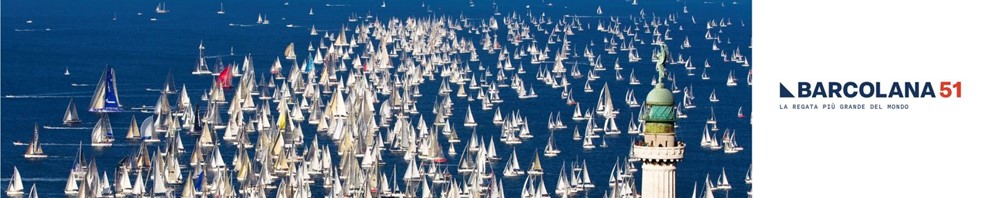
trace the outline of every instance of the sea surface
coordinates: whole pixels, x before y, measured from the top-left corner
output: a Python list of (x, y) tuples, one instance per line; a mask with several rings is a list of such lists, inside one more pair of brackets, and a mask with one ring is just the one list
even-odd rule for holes
[[(42, 197), (60, 197), (79, 142), (83, 142), (83, 152), (107, 172), (122, 158), (136, 152), (138, 144), (125, 141), (123, 137), (132, 114), (140, 119), (151, 115), (132, 110), (110, 115), (117, 140), (112, 147), (98, 150), (87, 145), (91, 128), (99, 117), (86, 111), (101, 71), (108, 65), (116, 69), (120, 101), (126, 107), (153, 106), (159, 94), (148, 89), (160, 89), (168, 72), (174, 73), (175, 84), (187, 86), (195, 103), (211, 81), (210, 77), (191, 75), (200, 42), (204, 43), (210, 65), (218, 56), (225, 61), (240, 61), (250, 53), (260, 74), (264, 73), (289, 42), (295, 42), (298, 53), (304, 54), (306, 43), (319, 44), (309, 33), (310, 26), (336, 34), (344, 24), (352, 27), (366, 21), (348, 22), (348, 17), (370, 15), (382, 19), (416, 17), (441, 17), (487, 19), (494, 14), (491, 0), (475, 0), (472, 8), (467, 0), (421, 1), (387, 1), (387, 8), (380, 7), (382, 1), (288, 1), (243, 0), (223, 2), (226, 15), (216, 15), (220, 1), (165, 0), (169, 14), (156, 14), (154, 10), (159, 1), (94, 0), (83, 1), (33, 0), (29, 1), (3, 1), (0, 12), (0, 66), (0, 97), (0, 178), (4, 189), (14, 166), (20, 170), (26, 187), (36, 184)], [(672, 38), (668, 43), (673, 56), (691, 57), (697, 75), (688, 76), (683, 64), (666, 67), (676, 78), (678, 87), (694, 86), (697, 108), (684, 111), (690, 116), (678, 121), (677, 137), (688, 144), (684, 160), (677, 167), (677, 197), (690, 197), (693, 184), (702, 185), (707, 174), (714, 181), (724, 168), (733, 187), (730, 191), (717, 191), (716, 197), (745, 197), (751, 186), (744, 183), (744, 176), (750, 167), (753, 149), (750, 119), (751, 89), (746, 83), (746, 74), (752, 68), (729, 62), (723, 62), (719, 52), (711, 50), (712, 41), (704, 39), (706, 20), (730, 20), (734, 25), (721, 29), (719, 46), (729, 54), (737, 48), (751, 61), (751, 2), (746, 1), (642, 0), (635, 6), (624, 0), (590, 1), (498, 1), (499, 19), (512, 13), (540, 15), (559, 21), (564, 15), (581, 17), (581, 22), (591, 27), (568, 37), (580, 55), (592, 40), (597, 45), (592, 48), (609, 70), (598, 73), (603, 78), (592, 82), (595, 93), (583, 93), (584, 79), (572, 81), (575, 98), (585, 108), (593, 107), (603, 84), (607, 82), (620, 113), (616, 123), (623, 132), (639, 108), (628, 108), (622, 100), (627, 90), (632, 89), (640, 103), (651, 88), (650, 79), (657, 76), (649, 54), (655, 49), (648, 34), (639, 33), (644, 44), (637, 44), (642, 61), (629, 64), (626, 51), (611, 55), (604, 53), (602, 39), (605, 34), (594, 30), (599, 21), (606, 22), (609, 16), (619, 17), (627, 28), (631, 22), (629, 18), (644, 12), (648, 18), (676, 15), (679, 23), (671, 26)], [(616, 160), (627, 157), (633, 135), (606, 136), (610, 148), (582, 149), (580, 141), (571, 140), (572, 127), (584, 128), (584, 123), (570, 120), (573, 108), (560, 98), (560, 92), (534, 79), (540, 66), (529, 64), (528, 57), (521, 60), (528, 73), (521, 75), (539, 94), (538, 98), (518, 100), (514, 91), (503, 89), (501, 95), (505, 102), (497, 105), (503, 113), (517, 111), (527, 118), (535, 137), (515, 146), (522, 167), (527, 169), (536, 149), (541, 152), (547, 141), (547, 116), (552, 112), (563, 112), (562, 118), (569, 128), (554, 134), (562, 153), (557, 158), (542, 157), (547, 188), (552, 193), (561, 164), (586, 160), (596, 187), (587, 193), (587, 197), (602, 197), (607, 190), (609, 173)], [(726, 128), (736, 132), (737, 143), (746, 149), (732, 155), (699, 147), (703, 125), (710, 116), (709, 107), (714, 108), (720, 130), (716, 135), (720, 139)], [(478, 134), (483, 137), (496, 136), (500, 129), (491, 122), (494, 111), (482, 111), (478, 101), (468, 102), (462, 98), (454, 98), (455, 113), (451, 118), (465, 143), (472, 131), (461, 126), (466, 105), (471, 105), (478, 124)], [(39, 135), (48, 159), (28, 160), (22, 157), (26, 147), (13, 145), (14, 141), (29, 142), (35, 122), (43, 127)], [(427, 120), (433, 120), (431, 110), (439, 81), (429, 81), (421, 87), (424, 96), (418, 99), (419, 109)], [(75, 98), (83, 124), (71, 127), (62, 126), (61, 119), (70, 98)], [(625, 78), (633, 68), (642, 85), (630, 86), (627, 81), (616, 81), (612, 66), (617, 57), (625, 69), (620, 72)], [(504, 178), (505, 196), (518, 197), (523, 177)], [(382, 170), (390, 171), (395, 166), (401, 174), (406, 165), (399, 154), (388, 154)], [(237, 150), (229, 143), (220, 148), (229, 163)], [(498, 155), (506, 159), (514, 147), (498, 143)], [(731, 70), (739, 80), (739, 86), (727, 87), (724, 82)], [(701, 80), (701, 71), (706, 58), (713, 66), (707, 70), (712, 80)], [(484, 64), (494, 68), (496, 57), (479, 51)], [(267, 14), (271, 25), (256, 25), (258, 13)], [(183, 134), (186, 149), (193, 148), (195, 137)], [(721, 102), (711, 103), (706, 97), (714, 89)], [(694, 48), (678, 49), (687, 35)], [(460, 33), (474, 42), (481, 41), (481, 35)], [(587, 62), (583, 57), (567, 61), (579, 61), (586, 76)], [(306, 142), (313, 138), (313, 127), (306, 125)], [(492, 168), (500, 176), (505, 159)], [(546, 45), (546, 36), (541, 33), (536, 37), (541, 46)], [(500, 42), (513, 52), (515, 48), (502, 38)], [(740, 106), (747, 118), (736, 118)], [(458, 156), (448, 156), (448, 162), (456, 164)], [(314, 195), (322, 195), (322, 188), (313, 187)], [(446, 153), (446, 139), (441, 136), (441, 145)], [(497, 35), (505, 37), (504, 23)], [(599, 5), (604, 15), (594, 14)], [(296, 24), (299, 28), (287, 28), (286, 24)], [(554, 53), (561, 44), (549, 47)], [(313, 17), (307, 14), (311, 7), (315, 11)], [(675, 94), (677, 102), (682, 100), (681, 94)], [(681, 12), (686, 4), (689, 14)], [(63, 75), (67, 67), (71, 75)], [(462, 152), (463, 142), (457, 148)]]

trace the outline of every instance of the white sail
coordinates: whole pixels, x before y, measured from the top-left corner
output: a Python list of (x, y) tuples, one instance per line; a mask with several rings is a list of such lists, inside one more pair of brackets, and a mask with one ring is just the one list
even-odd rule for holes
[[(477, 126), (477, 124), (475, 120), (471, 109), (469, 105), (467, 110), (466, 117), (464, 122), (464, 126), (467, 127), (472, 127)], [(463, 89), (463, 86), (462, 87)]]
[(77, 180), (76, 176), (74, 174), (70, 173), (67, 179), (65, 188), (64, 189), (64, 193), (67, 195), (73, 195), (78, 194), (79, 186), (78, 188)]
[(722, 173), (718, 180), (717, 184), (717, 188), (720, 189), (730, 189), (732, 188), (728, 181), (724, 167), (722, 170)]

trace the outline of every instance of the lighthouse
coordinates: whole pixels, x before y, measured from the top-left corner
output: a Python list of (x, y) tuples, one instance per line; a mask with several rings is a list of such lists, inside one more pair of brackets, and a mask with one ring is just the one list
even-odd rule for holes
[(640, 115), (645, 124), (642, 140), (636, 142), (633, 149), (633, 156), (642, 160), (642, 169), (641, 198), (676, 198), (675, 186), (676, 180), (676, 165), (683, 159), (685, 144), (677, 139), (674, 130), (674, 124), (677, 119), (674, 107), (675, 103), (672, 92), (665, 88), (663, 81), (665, 74), (664, 64), (668, 53), (666, 45), (661, 45), (662, 51), (656, 58), (658, 59), (656, 68), (659, 73), (659, 81), (649, 93), (645, 101), (645, 111)]

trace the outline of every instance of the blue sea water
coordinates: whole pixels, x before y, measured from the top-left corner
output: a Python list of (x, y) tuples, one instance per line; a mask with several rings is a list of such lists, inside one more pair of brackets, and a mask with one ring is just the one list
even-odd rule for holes
[[(171, 70), (178, 85), (186, 84), (193, 98), (209, 88), (210, 78), (190, 74), (196, 60), (198, 43), (204, 42), (208, 56), (222, 56), (225, 61), (241, 61), (246, 54), (252, 54), (259, 71), (265, 71), (289, 42), (295, 42), (300, 53), (308, 42), (317, 44), (318, 40), (308, 34), (310, 25), (332, 32), (338, 32), (343, 23), (352, 27), (358, 23), (346, 21), (350, 15), (364, 16), (369, 14), (379, 18), (434, 17), (442, 16), (486, 19), (492, 16), (492, 1), (477, 0), (474, 7), (468, 7), (468, 1), (387, 1), (388, 7), (380, 8), (381, 1), (292, 1), (286, 6), (283, 1), (224, 1), (225, 16), (216, 14), (220, 1), (166, 0), (170, 13), (162, 15), (153, 12), (159, 1), (133, 1), (111, 0), (74, 1), (38, 0), (34, 1), (3, 1), (0, 12), (0, 72), (0, 119), (0, 175), (4, 188), (14, 166), (20, 170), (27, 187), (36, 183), (43, 198), (60, 196), (79, 142), (88, 142), (90, 129), (98, 117), (85, 111), (101, 71), (107, 64), (116, 69), (122, 104), (128, 108), (154, 104), (159, 94), (145, 89), (159, 89)], [(649, 80), (656, 75), (649, 57), (654, 47), (649, 45), (650, 38), (641, 32), (640, 38), (646, 43), (637, 45), (643, 60), (637, 63), (629, 63), (624, 52), (609, 56), (601, 50), (603, 33), (594, 30), (599, 20), (608, 21), (595, 15), (595, 10), (600, 4), (606, 16), (617, 16), (628, 28), (630, 16), (638, 16), (641, 10), (648, 16), (664, 17), (675, 13), (684, 31), (671, 28), (673, 40), (667, 41), (674, 56), (692, 57), (693, 63), (699, 67), (695, 76), (687, 76), (683, 65), (668, 66), (681, 88), (694, 85), (697, 108), (686, 111), (690, 118), (679, 120), (676, 132), (679, 138), (688, 144), (686, 156), (677, 168), (677, 190), (680, 197), (690, 197), (693, 184), (703, 182), (707, 173), (715, 180), (724, 167), (733, 190), (716, 192), (716, 196), (744, 197), (751, 187), (742, 181), (750, 165), (753, 149), (749, 118), (736, 118), (736, 110), (741, 107), (748, 117), (751, 107), (751, 88), (744, 83), (749, 68), (723, 62), (718, 53), (710, 49), (711, 40), (704, 40), (705, 21), (725, 19), (734, 23), (727, 28), (722, 28), (720, 48), (731, 51), (738, 47), (744, 56), (751, 57), (751, 6), (749, 1), (640, 1), (636, 7), (628, 1), (498, 1), (498, 10), (505, 16), (514, 12), (521, 14), (531, 11), (535, 16), (544, 13), (556, 21), (564, 15), (588, 16), (580, 20), (591, 27), (569, 37), (579, 54), (592, 39), (597, 45), (592, 48), (609, 70), (599, 73), (602, 78), (592, 83), (596, 93), (582, 93), (583, 79), (572, 81), (576, 100), (586, 109), (595, 103), (601, 86), (607, 81), (621, 113), (616, 121), (622, 131), (638, 108), (627, 108), (622, 99), (627, 89), (634, 90), (640, 103), (650, 89)], [(524, 67), (530, 72), (521, 76), (538, 91), (540, 98), (517, 100), (513, 91), (503, 90), (502, 96), (507, 102), (497, 105), (505, 112), (519, 110), (528, 120), (535, 137), (515, 146), (522, 166), (527, 168), (534, 152), (543, 148), (548, 135), (546, 119), (550, 112), (558, 112), (570, 128), (554, 134), (562, 153), (554, 158), (542, 157), (547, 187), (553, 190), (561, 164), (586, 159), (596, 188), (587, 193), (587, 197), (600, 197), (606, 192), (609, 172), (616, 160), (628, 155), (632, 135), (607, 136), (609, 147), (585, 151), (580, 142), (569, 139), (575, 124), (583, 129), (583, 123), (568, 119), (574, 109), (559, 97), (560, 91), (534, 80), (538, 66), (523, 60)], [(110, 116), (118, 139), (113, 147), (99, 150), (83, 145), (84, 154), (98, 161), (102, 171), (107, 171), (122, 158), (137, 150), (138, 144), (123, 141), (123, 135), (132, 114), (141, 119), (150, 115), (129, 111)], [(733, 155), (704, 149), (698, 145), (705, 121), (710, 115), (708, 107), (714, 107), (720, 128), (735, 130), (738, 143), (747, 149)], [(25, 147), (12, 145), (14, 141), (30, 141), (34, 122), (44, 126), (61, 127), (61, 117), (70, 98), (75, 98), (83, 123), (75, 128), (41, 129), (40, 136), (43, 148), (50, 157), (40, 160), (27, 160), (22, 157)], [(481, 111), (479, 103), (456, 98), (452, 123), (462, 123), (465, 105), (471, 105), (479, 124), (478, 133), (483, 137), (497, 135), (499, 128), (490, 123), (494, 111)], [(418, 104), (426, 120), (432, 120), (431, 106), (438, 83), (432, 80), (421, 87), (424, 95)], [(633, 68), (643, 85), (631, 86), (625, 81), (616, 82), (612, 63), (617, 57), (625, 69), (620, 72), (626, 77)], [(504, 179), (506, 196), (518, 197), (523, 178)], [(382, 169), (388, 172), (396, 165), (400, 172), (406, 167), (400, 155), (389, 154)], [(726, 88), (725, 81), (730, 70), (740, 79), (739, 86)], [(708, 71), (711, 81), (699, 79), (705, 58), (713, 65)], [(228, 163), (235, 155), (236, 149), (228, 144), (221, 148)], [(259, 12), (267, 15), (272, 25), (254, 25)], [(498, 142), (499, 156), (507, 157), (513, 147)], [(714, 89), (719, 94), (720, 102), (711, 104), (705, 97)], [(494, 66), (496, 57), (479, 52), (485, 65)], [(694, 48), (676, 48), (688, 35)], [(186, 148), (192, 148), (194, 137), (183, 134)], [(470, 130), (458, 127), (462, 139), (470, 138)], [(306, 128), (306, 142), (313, 137), (313, 128)], [(504, 160), (495, 165), (496, 174), (500, 176)], [(462, 33), (477, 43), (482, 36)], [(537, 40), (544, 46), (546, 35), (537, 34)], [(448, 157), (448, 162), (456, 163), (459, 156)], [(295, 24), (303, 28), (287, 28), (285, 24)], [(306, 15), (310, 7), (316, 12), (314, 16)], [(322, 194), (322, 188), (313, 188), (316, 195)], [(686, 4), (690, 14), (680, 12)], [(72, 75), (62, 75), (67, 66)], [(690, 16), (694, 16), (698, 23), (691, 23)], [(236, 55), (228, 56), (232, 47)], [(555, 52), (559, 44), (550, 47)], [(503, 27), (498, 34), (505, 35)]]

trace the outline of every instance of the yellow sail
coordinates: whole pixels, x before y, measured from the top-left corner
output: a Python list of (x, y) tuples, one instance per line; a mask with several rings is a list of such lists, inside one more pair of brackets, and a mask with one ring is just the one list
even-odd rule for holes
[(278, 121), (277, 122), (277, 126), (279, 130), (284, 130), (286, 126), (287, 120), (287, 114), (289, 113), (284, 110), (280, 110), (279, 115)]
[(285, 57), (290, 60), (294, 60), (296, 59), (296, 55), (294, 51), (294, 43), (290, 43), (286, 48), (284, 52)]

